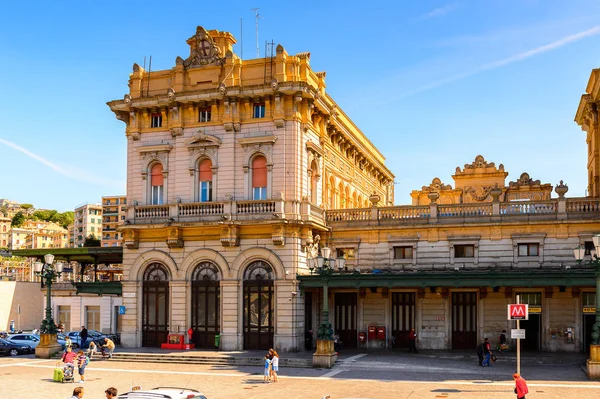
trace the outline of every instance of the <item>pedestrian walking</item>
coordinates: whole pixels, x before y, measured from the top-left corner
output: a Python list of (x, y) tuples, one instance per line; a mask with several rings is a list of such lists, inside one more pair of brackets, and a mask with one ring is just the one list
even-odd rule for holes
[(528, 389), (527, 384), (525, 379), (521, 377), (519, 373), (515, 373), (513, 374), (513, 378), (515, 381), (515, 385), (514, 392), (517, 396), (517, 399), (525, 399), (525, 395), (528, 394)]
[(491, 363), (490, 362), (492, 354), (491, 347), (488, 338), (484, 338), (484, 350), (485, 360), (482, 362), (482, 366), (484, 366), (491, 367)]
[(264, 375), (263, 382), (265, 383), (269, 383), (270, 381), (270, 368), (271, 362), (269, 358), (269, 353), (267, 353), (264, 358)]
[(112, 358), (113, 352), (115, 348), (115, 345), (113, 341), (106, 337), (105, 339), (104, 337), (105, 343), (102, 347), (108, 349), (108, 357), (111, 358)]
[(273, 350), (273, 357), (271, 362), (272, 374), (273, 382), (277, 382), (278, 380), (278, 374), (279, 356), (276, 350)]
[(482, 366), (482, 363), (484, 359), (484, 351), (485, 346), (483, 341), (482, 341), (478, 344), (477, 348), (477, 352), (479, 364), (479, 366)]
[(84, 383), (85, 377), (84, 378), (85, 368), (89, 362), (89, 359), (82, 350), (79, 350), (78, 353), (77, 362), (78, 372), (80, 376), (80, 383)]
[(410, 332), (409, 333), (409, 353), (412, 353), (413, 351), (416, 353), (417, 353), (416, 344), (417, 335), (415, 332), (414, 328), (411, 328)]
[(65, 337), (65, 351), (68, 348), (72, 348), (72, 342), (71, 338), (67, 335)]
[(86, 344), (88, 337), (88, 330), (84, 327), (86, 326), (82, 326), (81, 329), (79, 336), (80, 336), (80, 346), (83, 350), (84, 349), (86, 348)]
[(116, 399), (117, 395), (117, 389), (113, 387), (110, 387), (105, 390), (106, 398), (107, 399)]
[(79, 399), (83, 397), (84, 391), (83, 387), (77, 387), (73, 390), (73, 394), (70, 399)]

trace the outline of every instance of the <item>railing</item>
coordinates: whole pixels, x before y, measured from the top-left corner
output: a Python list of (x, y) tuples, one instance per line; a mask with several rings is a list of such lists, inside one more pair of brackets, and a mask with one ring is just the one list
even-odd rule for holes
[(323, 219), (325, 216), (325, 211), (321, 208), (311, 205), (310, 208), (310, 215), (313, 217)]
[(378, 208), (379, 214), (379, 219), (383, 220), (408, 219), (412, 219), (429, 218), (431, 212), (429, 206), (400, 206), (398, 207), (388, 207)]
[(438, 205), (438, 209), (437, 217), (466, 217), (487, 216), (492, 215), (492, 203), (486, 203), (484, 204), (462, 204), (442, 205)]
[(135, 207), (135, 218), (138, 219), (167, 218), (169, 217), (169, 205), (149, 205), (147, 206), (139, 206)]
[(212, 202), (205, 202), (201, 203), (178, 204), (178, 216), (203, 216), (224, 215), (224, 203)]
[(271, 213), (275, 212), (275, 201), (262, 200), (264, 201), (238, 201), (236, 204), (236, 209), (238, 214), (250, 214)]
[(552, 200), (550, 201), (526, 202), (518, 202), (504, 203), (500, 204), (500, 213), (504, 215), (508, 215), (537, 214), (555, 214), (557, 211), (557, 202)]
[(600, 199), (585, 198), (587, 199), (567, 199), (566, 205), (566, 209), (567, 213), (581, 213), (600, 212)]
[(371, 208), (365, 208), (363, 209), (355, 209), (333, 210), (327, 211), (326, 215), (328, 221), (348, 221), (371, 220)]

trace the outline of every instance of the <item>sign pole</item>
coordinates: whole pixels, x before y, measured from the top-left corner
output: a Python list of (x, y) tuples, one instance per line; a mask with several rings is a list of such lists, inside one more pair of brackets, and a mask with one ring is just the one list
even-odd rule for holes
[[(517, 338), (517, 373), (520, 374), (520, 338)], [(519, 331), (520, 327), (520, 321), (518, 318), (516, 321), (516, 327)], [(520, 295), (516, 295), (516, 303), (519, 304), (520, 304)]]

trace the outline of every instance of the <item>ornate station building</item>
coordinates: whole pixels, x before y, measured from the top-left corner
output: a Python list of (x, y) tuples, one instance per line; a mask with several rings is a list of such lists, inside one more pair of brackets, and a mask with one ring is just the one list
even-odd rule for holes
[[(431, 184), (411, 193), (412, 205), (394, 206), (393, 175), (385, 165), (383, 156), (326, 92), (325, 72), (314, 72), (310, 65), (310, 52), (291, 55), (279, 44), (271, 57), (243, 60), (233, 53), (234, 37), (229, 33), (199, 28), (189, 40), (190, 56), (177, 58), (173, 69), (150, 72), (134, 63), (127, 95), (107, 104), (126, 125), (127, 147), (127, 219), (121, 227), (124, 239), (122, 342), (124, 346), (158, 346), (167, 341), (167, 334), (193, 331), (192, 341), (198, 348), (214, 348), (216, 334), (224, 351), (274, 347), (286, 351), (303, 350), (315, 337), (325, 307), (330, 309), (329, 320), (345, 346), (380, 347), (408, 347), (407, 335), (412, 326), (417, 330), (420, 348), (474, 348), (485, 335), (494, 341), (502, 329), (514, 327), (507, 319), (507, 305), (518, 299), (529, 304), (530, 320), (521, 323), (526, 332), (525, 347), (532, 350), (579, 351), (587, 348), (595, 309), (594, 270), (576, 263), (572, 249), (584, 245), (589, 258), (593, 234), (600, 233), (600, 202), (595, 194), (588, 198), (566, 198), (567, 185), (543, 183), (522, 172), (517, 180), (506, 182), (508, 172), (481, 156), (455, 171), (453, 186), (434, 178)], [(333, 273), (322, 275), (314, 272), (310, 259), (325, 252), (327, 247), (338, 261)], [(598, 176), (597, 149), (590, 144), (590, 195)], [(591, 128), (587, 104), (576, 121)], [(588, 143), (598, 143), (595, 135), (588, 132)]]

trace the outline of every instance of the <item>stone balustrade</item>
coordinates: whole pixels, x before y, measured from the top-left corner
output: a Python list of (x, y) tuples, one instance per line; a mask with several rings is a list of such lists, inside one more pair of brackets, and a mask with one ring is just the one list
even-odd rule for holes
[(442, 204), (432, 203), (427, 206), (415, 206), (407, 205), (390, 207), (353, 209), (337, 209), (325, 211), (327, 223), (372, 221), (380, 222), (387, 221), (397, 221), (403, 223), (450, 223), (457, 220), (466, 220), (470, 222), (499, 222), (511, 218), (524, 217), (553, 220), (580, 219), (589, 218), (591, 214), (600, 214), (600, 200), (589, 198), (560, 198), (544, 201), (530, 201), (502, 203), (498, 202), (460, 204)]

